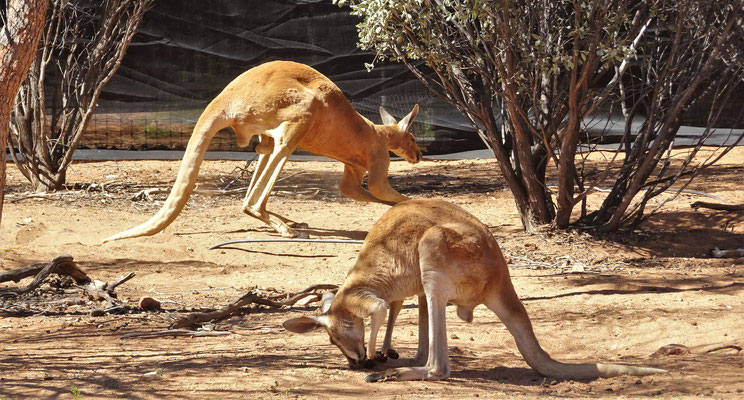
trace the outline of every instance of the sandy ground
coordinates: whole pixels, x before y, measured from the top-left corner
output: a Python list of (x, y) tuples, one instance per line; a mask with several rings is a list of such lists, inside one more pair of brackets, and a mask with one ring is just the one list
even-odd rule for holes
[[(225, 325), (234, 333), (228, 336), (125, 339), (123, 334), (166, 329), (172, 316), (226, 305), (254, 287), (292, 293), (315, 283), (341, 283), (360, 246), (352, 244), (275, 243), (234, 245), (210, 251), (207, 246), (234, 239), (276, 237), (265, 226), (241, 213), (242, 194), (215, 196), (195, 195), (177, 220), (160, 235), (100, 245), (102, 239), (145, 220), (157, 210), (164, 196), (154, 195), (155, 201), (130, 201), (138, 190), (155, 187), (167, 188), (175, 177), (178, 161), (98, 162), (73, 164), (68, 175), (71, 191), (44, 197), (29, 196), (23, 176), (9, 164), (9, 184), (0, 233), (0, 269), (9, 270), (69, 253), (92, 278), (111, 282), (132, 271), (137, 276), (117, 289), (121, 299), (132, 303), (145, 294), (163, 301), (163, 312), (92, 316), (87, 312), (98, 303), (70, 305), (38, 304), (21, 314), (8, 299), (0, 310), (0, 399), (72, 398), (97, 399), (423, 398), (652, 397), (677, 398), (744, 398), (744, 354), (731, 348), (705, 352), (721, 346), (744, 346), (744, 265), (732, 259), (710, 259), (709, 249), (744, 247), (744, 213), (691, 209), (691, 201), (711, 199), (693, 194), (681, 194), (638, 231), (601, 235), (578, 231), (523, 234), (514, 205), (492, 160), (424, 161), (416, 165), (394, 162), (391, 168), (391, 184), (410, 197), (441, 197), (463, 207), (487, 223), (512, 261), (512, 279), (530, 314), (540, 343), (556, 359), (575, 362), (604, 361), (661, 367), (671, 373), (642, 378), (621, 377), (591, 381), (559, 381), (540, 377), (523, 362), (509, 333), (491, 311), (479, 306), (470, 325), (456, 318), (454, 307), (448, 308), (448, 340), (452, 372), (448, 381), (364, 383), (365, 372), (352, 370), (324, 333), (295, 335), (280, 328), (284, 319), (316, 312), (315, 305), (278, 309), (250, 307)], [(352, 202), (342, 197), (336, 188), (342, 165), (331, 162), (289, 162), (268, 208), (309, 225), (307, 232), (315, 238), (362, 239), (387, 206)], [(740, 148), (688, 187), (733, 203), (744, 203), (744, 149)], [(411, 300), (402, 311), (393, 340), (402, 358), (386, 365), (401, 365), (416, 352), (416, 303)], [(246, 163), (231, 161), (206, 161), (200, 174), (200, 189), (225, 187)], [(691, 354), (650, 357), (657, 349), (672, 343), (689, 347)], [(230, 187), (245, 185), (240, 179)]]

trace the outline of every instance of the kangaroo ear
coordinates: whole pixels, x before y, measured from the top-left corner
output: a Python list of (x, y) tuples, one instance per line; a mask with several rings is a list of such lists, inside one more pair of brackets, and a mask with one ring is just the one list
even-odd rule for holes
[(335, 297), (335, 293), (334, 293), (330, 291), (324, 293), (320, 301), (320, 309), (322, 314), (327, 314), (333, 301)]
[(383, 124), (388, 125), (392, 125), (396, 124), (396, 122), (395, 118), (388, 113), (381, 105), (380, 108), (380, 113), (382, 121)]
[(410, 127), (417, 115), (419, 111), (419, 107), (417, 103), (413, 108), (411, 112), (400, 121), (398, 123), (399, 128), (404, 131), (408, 131)]
[(298, 333), (305, 333), (327, 326), (327, 322), (325, 318), (319, 317), (316, 318), (312, 317), (298, 317), (287, 320), (283, 323), (283, 327), (287, 330), (291, 332)]

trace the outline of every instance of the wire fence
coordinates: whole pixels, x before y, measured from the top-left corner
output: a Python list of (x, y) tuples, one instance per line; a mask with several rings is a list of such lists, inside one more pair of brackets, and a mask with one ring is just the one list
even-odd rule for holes
[[(183, 150), (187, 145), (201, 110), (180, 110), (173, 111), (122, 113), (98, 113), (94, 115), (87, 128), (81, 144), (81, 148), (129, 150)], [(253, 150), (253, 146), (242, 148), (238, 147), (234, 133), (231, 128), (226, 128), (217, 133), (210, 143), (208, 151), (246, 151)]]
[[(109, 103), (103, 110), (96, 112), (87, 127), (79, 148), (96, 149), (129, 150), (185, 150), (195, 125), (204, 108), (186, 107), (180, 109), (171, 105), (169, 110), (140, 111), (132, 112), (125, 105), (120, 108)], [(353, 105), (358, 112), (373, 122), (380, 123), (379, 106), (383, 105), (387, 111), (397, 118), (401, 118), (410, 112), (414, 104), (419, 104), (420, 108), (419, 114), (411, 130), (424, 151), (451, 152), (467, 150), (483, 146), (477, 136), (470, 132), (461, 116), (451, 107), (419, 88), (408, 89), (397, 93), (383, 93), (354, 101)], [(225, 128), (217, 133), (210, 143), (208, 151), (253, 151), (257, 142), (256, 138), (247, 146), (242, 148), (238, 146), (234, 131), (230, 128)]]

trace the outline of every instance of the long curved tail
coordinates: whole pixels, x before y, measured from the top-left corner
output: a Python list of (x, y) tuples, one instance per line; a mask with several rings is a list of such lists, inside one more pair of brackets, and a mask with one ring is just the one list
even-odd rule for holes
[(534, 334), (530, 320), (524, 307), (518, 298), (508, 276), (500, 289), (501, 293), (496, 293), (487, 301), (486, 306), (497, 314), (515, 339), (518, 348), (528, 365), (541, 375), (561, 379), (589, 379), (604, 378), (622, 375), (642, 376), (669, 372), (663, 369), (599, 363), (576, 364), (564, 363), (554, 360), (543, 350)]
[(222, 117), (220, 112), (209, 112), (214, 105), (210, 104), (201, 115), (195, 126), (191, 137), (189, 141), (175, 182), (165, 202), (160, 210), (146, 222), (105, 239), (103, 243), (116, 240), (152, 235), (165, 229), (179, 214), (184, 207), (194, 189), (199, 170), (209, 143), (217, 131), (227, 126), (226, 120)]

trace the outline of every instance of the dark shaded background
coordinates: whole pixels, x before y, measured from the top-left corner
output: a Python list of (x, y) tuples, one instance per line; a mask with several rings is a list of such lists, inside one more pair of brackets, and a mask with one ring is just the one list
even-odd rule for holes
[[(135, 142), (142, 142), (144, 148), (183, 148), (201, 110), (228, 83), (247, 69), (271, 60), (286, 59), (311, 65), (337, 84), (360, 113), (379, 123), (379, 106), (383, 105), (393, 116), (402, 117), (417, 103), (422, 107), (415, 133), (430, 152), (457, 151), (484, 147), (466, 121), (454, 108), (430, 94), (403, 65), (383, 64), (368, 72), (363, 64), (373, 61), (374, 54), (357, 49), (356, 18), (327, 0), (288, 0), (272, 1), (250, 0), (159, 0), (145, 16), (117, 73), (105, 88), (93, 123), (83, 145), (101, 148), (140, 148)], [(230, 133), (218, 135), (210, 150), (237, 150), (235, 139)]]

